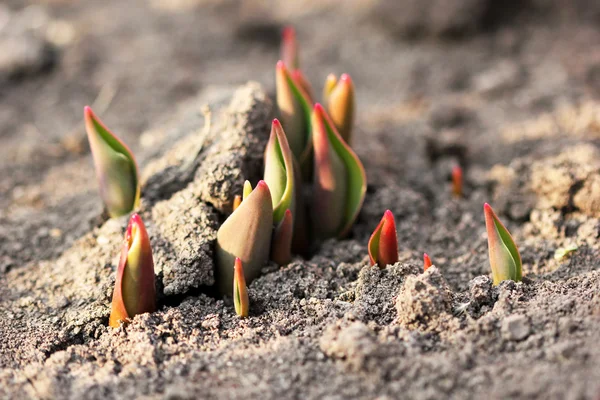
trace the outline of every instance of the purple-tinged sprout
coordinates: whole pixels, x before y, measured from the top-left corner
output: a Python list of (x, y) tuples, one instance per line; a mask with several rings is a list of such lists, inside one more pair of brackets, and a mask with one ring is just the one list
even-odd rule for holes
[(97, 178), (99, 183), (100, 195), (110, 216), (115, 217), (127, 214), (139, 206), (140, 192), (140, 184), (137, 166), (134, 156), (127, 146), (105, 126), (87, 105), (84, 109), (84, 120), (96, 171)]
[(117, 272), (112, 301), (112, 308), (109, 320), (109, 327), (119, 327), (121, 323), (125, 323), (136, 315), (156, 311), (156, 297), (154, 267), (151, 247), (148, 235), (144, 225), (138, 214), (133, 214), (130, 219), (125, 236)]
[(424, 268), (424, 272), (427, 271), (428, 268), (432, 266), (432, 262), (430, 258), (427, 253), (425, 253), (423, 254)]
[(455, 165), (452, 170), (452, 189), (454, 196), (458, 197), (459, 198), (463, 196), (463, 173), (462, 169), (459, 165)]
[(351, 144), (352, 132), (354, 121), (355, 103), (354, 86), (352, 80), (348, 74), (342, 74), (339, 81), (336, 82), (335, 76), (330, 74), (325, 82), (324, 95), (324, 100), (327, 110), (341, 137), (349, 144)]
[(284, 265), (290, 262), (292, 257), (291, 254), (291, 249), (294, 230), (294, 223), (292, 213), (288, 208), (284, 214), (283, 218), (275, 228), (271, 246), (271, 260), (272, 260), (279, 265)]
[(312, 122), (314, 157), (312, 215), (313, 231), (317, 239), (326, 239), (332, 237), (342, 238), (348, 234), (362, 206), (366, 191), (366, 176), (364, 168), (358, 157), (340, 136), (321, 104), (316, 104), (312, 114)]
[(375, 229), (371, 236), (368, 244), (368, 248), (371, 265), (377, 264), (380, 268), (384, 268), (388, 265), (395, 264), (398, 260), (398, 243), (394, 216), (390, 210), (386, 210), (382, 219)]
[(216, 252), (216, 265), (217, 283), (222, 294), (232, 293), (233, 267), (236, 257), (240, 258), (244, 265), (246, 282), (250, 283), (259, 275), (262, 268), (266, 263), (269, 257), (273, 226), (273, 212), (271, 196), (268, 186), (264, 181), (259, 181), (257, 185), (249, 195), (245, 196), (239, 207), (226, 219), (217, 232)]
[(242, 262), (239, 258), (236, 257), (234, 266), (233, 289), (233, 295), (234, 305), (235, 311), (237, 315), (243, 318), (247, 317), (249, 312), (249, 300), (244, 272)]
[(285, 132), (292, 152), (300, 164), (301, 169), (306, 172), (310, 167), (310, 159), (312, 147), (310, 115), (311, 117), (312, 104), (308, 95), (302, 87), (296, 83), (283, 62), (279, 61), (276, 67), (276, 99), (281, 123), (285, 128)]
[(282, 31), (281, 54), (281, 58), (283, 61), (290, 69), (295, 70), (299, 68), (298, 44), (297, 43), (295, 29), (291, 26), (286, 26)]
[(522, 280), (522, 261), (517, 247), (510, 233), (500, 221), (489, 204), (484, 203), (484, 211), (488, 240), (489, 259), (493, 277), (493, 284), (497, 285), (504, 280), (512, 280), (518, 282)]

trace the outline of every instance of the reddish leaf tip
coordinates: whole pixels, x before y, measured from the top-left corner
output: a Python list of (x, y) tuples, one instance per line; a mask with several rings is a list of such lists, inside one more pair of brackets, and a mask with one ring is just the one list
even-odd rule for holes
[(387, 218), (394, 218), (394, 216), (392, 212), (389, 209), (384, 212), (384, 216)]
[(427, 253), (423, 253), (424, 268), (424, 272), (430, 267), (432, 266), (432, 262), (430, 258)]
[(345, 73), (340, 76), (340, 82), (351, 83), (352, 83), (352, 80), (349, 74)]
[(314, 111), (318, 113), (323, 114), (325, 111), (323, 106), (319, 103), (315, 103), (314, 107)]
[(281, 127), (281, 125), (280, 121), (276, 118), (274, 120), (273, 118), (272, 125), (277, 127)]
[(264, 180), (260, 180), (257, 184), (255, 188), (256, 189), (262, 190), (266, 190), (269, 191), (268, 185), (267, 184)]
[(283, 28), (282, 33), (282, 37), (285, 39), (283, 40), (288, 40), (294, 37), (295, 35), (295, 30), (293, 26), (287, 26)]
[(276, 68), (279, 70), (283, 70), (285, 71), (287, 69), (285, 63), (281, 60), (279, 60), (276, 65)]

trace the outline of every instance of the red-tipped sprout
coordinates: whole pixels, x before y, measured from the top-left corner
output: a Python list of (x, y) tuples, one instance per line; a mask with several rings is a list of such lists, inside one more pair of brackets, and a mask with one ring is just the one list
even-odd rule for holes
[(369, 255), (371, 264), (373, 265), (377, 264), (380, 268), (384, 268), (388, 265), (395, 264), (398, 260), (398, 245), (395, 221), (393, 214), (390, 210), (386, 210), (380, 222), (375, 229), (369, 240), (368, 247)]
[(326, 239), (332, 237), (344, 237), (350, 230), (362, 206), (366, 190), (366, 176), (364, 168), (358, 157), (340, 136), (325, 110), (320, 104), (316, 104), (312, 114), (313, 145), (314, 151), (313, 178), (313, 199), (311, 204), (313, 233), (317, 239)]
[(351, 144), (352, 132), (354, 121), (355, 103), (354, 86), (352, 80), (348, 74), (342, 74), (339, 81), (336, 81), (335, 75), (330, 74), (327, 78), (324, 89), (324, 100), (327, 110), (341, 137), (349, 144)]
[[(217, 240), (215, 253), (216, 257), (216, 265), (217, 283), (222, 294), (232, 293), (233, 273), (233, 267), (236, 257), (240, 258), (244, 265), (246, 281), (249, 283), (259, 275), (269, 256), (273, 225), (273, 212), (271, 196), (268, 186), (264, 181), (259, 181), (257, 185), (243, 200), (239, 207), (226, 219), (217, 232)], [(245, 185), (245, 192), (249, 186)]]
[(452, 188), (453, 194), (457, 197), (462, 197), (463, 195), (463, 172), (462, 168), (458, 165), (455, 165), (452, 170)]
[(137, 164), (132, 153), (126, 145), (104, 125), (87, 105), (84, 109), (85, 125), (99, 184), (100, 195), (110, 216), (117, 217), (129, 213), (139, 206), (140, 192)]
[(109, 321), (110, 327), (118, 327), (138, 314), (156, 311), (155, 300), (156, 300), (154, 266), (150, 241), (144, 225), (138, 214), (133, 214), (130, 218), (122, 248), (121, 256), (118, 267), (112, 301), (112, 308)]
[(244, 272), (242, 262), (239, 257), (238, 259), (236, 256), (234, 266), (233, 294), (234, 305), (235, 311), (237, 315), (243, 318), (247, 317), (249, 312), (249, 300)]
[(428, 268), (432, 266), (432, 262), (430, 258), (427, 253), (425, 253), (423, 254), (424, 268), (424, 272), (427, 271)]
[[(312, 140), (310, 116), (312, 109), (312, 103), (309, 96), (301, 85), (298, 84), (283, 62), (279, 61), (276, 67), (276, 100), (278, 108), (280, 121), (285, 130), (289, 145), (293, 153), (300, 165), (303, 171), (310, 171), (310, 159), (312, 147)], [(307, 176), (309, 172), (304, 172)]]
[(291, 26), (286, 26), (282, 31), (281, 54), (281, 58), (285, 64), (293, 70), (299, 68), (298, 44), (297, 43), (295, 29)]
[(510, 233), (500, 221), (489, 204), (484, 203), (484, 211), (488, 240), (489, 259), (492, 272), (494, 285), (498, 285), (501, 281), (506, 280), (521, 281), (522, 277), (522, 264), (520, 255), (517, 247)]

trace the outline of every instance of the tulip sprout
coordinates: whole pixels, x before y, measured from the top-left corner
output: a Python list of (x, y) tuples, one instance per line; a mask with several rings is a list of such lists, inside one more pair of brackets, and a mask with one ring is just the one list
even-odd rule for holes
[(254, 189), (247, 195), (247, 188), (252, 188), (248, 182), (245, 186), (243, 200), (238, 208), (226, 219), (217, 232), (216, 255), (217, 280), (222, 294), (232, 294), (233, 274), (233, 266), (237, 256), (244, 265), (246, 281), (249, 283), (259, 275), (262, 268), (269, 258), (273, 225), (273, 209), (270, 191), (265, 181), (260, 181)]
[(509, 232), (500, 221), (489, 204), (484, 203), (484, 211), (488, 240), (489, 259), (492, 271), (494, 285), (498, 285), (501, 281), (506, 280), (521, 281), (522, 275), (522, 264), (520, 255), (517, 247)]
[(432, 262), (430, 258), (427, 253), (425, 253), (423, 254), (424, 268), (424, 272), (427, 271), (428, 268), (432, 266)]
[(138, 314), (155, 311), (156, 307), (155, 303), (156, 297), (154, 267), (151, 246), (144, 224), (138, 214), (133, 214), (130, 218), (122, 248), (121, 256), (118, 267), (112, 301), (112, 308), (109, 320), (109, 326), (116, 327), (132, 318)]
[(348, 74), (342, 74), (339, 80), (331, 73), (327, 78), (324, 89), (324, 103), (328, 112), (340, 135), (350, 146), (351, 142), (352, 129), (354, 122), (354, 111), (355, 107), (354, 90), (353, 82)]
[(273, 221), (275, 228), (271, 250), (271, 259), (281, 265), (288, 263), (291, 259), (291, 250), (294, 226), (293, 216), (296, 208), (296, 188), (300, 182), (296, 183), (294, 157), (290, 148), (284, 131), (279, 121), (275, 119), (272, 123), (271, 135), (265, 151), (265, 164), (264, 179), (270, 189), (273, 207)]
[(136, 161), (132, 153), (126, 145), (105, 126), (87, 105), (84, 109), (84, 117), (87, 134), (93, 158), (100, 189), (100, 195), (110, 216), (115, 217), (127, 214), (138, 207), (140, 198), (140, 186)]
[(237, 315), (243, 318), (248, 316), (249, 310), (249, 300), (244, 272), (241, 259), (236, 257), (234, 266), (233, 295), (234, 305), (235, 311)]
[(289, 145), (294, 155), (300, 164), (304, 174), (308, 174), (310, 170), (310, 159), (312, 144), (310, 119), (312, 104), (307, 93), (292, 77), (283, 62), (279, 61), (276, 67), (276, 100), (282, 125), (285, 129)]
[(377, 264), (380, 268), (384, 268), (388, 265), (395, 264), (398, 260), (398, 243), (394, 216), (390, 210), (386, 210), (381, 220), (375, 229), (369, 240), (368, 247), (369, 254), (371, 265)]
[(455, 165), (452, 170), (452, 189), (454, 196), (458, 198), (463, 197), (463, 173), (462, 169), (459, 165)]
[(366, 190), (366, 176), (364, 168), (357, 156), (340, 136), (331, 120), (321, 105), (316, 103), (312, 115), (312, 122), (314, 157), (313, 194), (312, 210), (313, 231), (317, 239), (326, 239), (332, 237), (344, 237), (350, 230), (362, 206)]

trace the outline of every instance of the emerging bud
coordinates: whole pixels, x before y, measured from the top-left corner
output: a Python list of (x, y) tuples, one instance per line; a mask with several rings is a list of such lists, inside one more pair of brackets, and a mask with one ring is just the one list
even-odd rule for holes
[(349, 144), (351, 143), (351, 137), (354, 120), (355, 101), (354, 94), (354, 86), (349, 74), (342, 74), (338, 83), (335, 82), (335, 76), (329, 75), (326, 81), (324, 90), (325, 102), (327, 110), (341, 137)]
[(314, 156), (313, 194), (312, 213), (313, 231), (318, 239), (324, 239), (332, 237), (344, 237), (350, 230), (362, 206), (366, 190), (366, 176), (364, 168), (357, 156), (341, 137), (324, 109), (320, 104), (316, 104), (312, 114), (312, 121)]
[(395, 221), (392, 213), (390, 210), (386, 210), (379, 224), (378, 224), (370, 238), (368, 245), (369, 256), (372, 265), (377, 264), (380, 268), (384, 268), (388, 265), (396, 263), (398, 260), (398, 245)]
[(109, 320), (109, 326), (116, 327), (138, 314), (156, 311), (155, 301), (156, 297), (154, 267), (151, 247), (147, 232), (143, 223), (138, 214), (133, 214), (130, 219), (125, 236), (115, 282), (112, 301), (112, 308)]
[(100, 189), (100, 195), (110, 216), (117, 217), (131, 212), (139, 205), (140, 191), (140, 186), (136, 161), (128, 147), (109, 130), (98, 118), (87, 105), (84, 109), (84, 117), (87, 134), (93, 158)]
[(296, 38), (296, 34), (294, 28), (291, 26), (286, 26), (282, 31), (281, 54), (281, 58), (285, 64), (293, 70), (299, 68), (298, 46)]
[(235, 311), (237, 315), (243, 318), (248, 316), (249, 310), (249, 300), (244, 272), (241, 260), (236, 257), (234, 266), (233, 291), (233, 296)]
[(455, 165), (452, 170), (452, 190), (454, 195), (459, 198), (463, 196), (463, 173), (462, 169), (459, 165)]
[(520, 255), (517, 247), (509, 232), (500, 221), (489, 204), (484, 203), (484, 211), (488, 240), (489, 258), (493, 276), (493, 281), (494, 285), (498, 285), (501, 281), (506, 280), (521, 281), (522, 275), (522, 264)]
[(292, 212), (289, 209), (284, 213), (284, 217), (276, 227), (273, 234), (273, 238), (271, 246), (271, 259), (279, 265), (285, 265), (291, 261), (291, 249), (294, 230), (294, 224)]
[(273, 212), (271, 196), (267, 184), (260, 180), (256, 187), (249, 195), (245, 196), (240, 206), (226, 219), (217, 232), (216, 255), (216, 264), (217, 282), (222, 294), (232, 293), (233, 267), (236, 257), (240, 258), (245, 267), (245, 276), (248, 283), (257, 277), (269, 258), (271, 238), (273, 227)]
[(432, 266), (432, 263), (430, 258), (427, 253), (425, 253), (423, 254), (424, 266), (424, 272), (427, 271), (428, 268)]
[(275, 224), (279, 224), (287, 209), (294, 211), (296, 193), (295, 192), (294, 159), (291, 151), (284, 131), (279, 121), (275, 118), (272, 123), (272, 127), (269, 141), (266, 148), (264, 157), (265, 159), (264, 180), (270, 189), (273, 207), (273, 219)]
[(308, 168), (306, 165), (310, 159), (312, 142), (311, 137), (310, 114), (311, 114), (312, 104), (307, 93), (292, 77), (283, 62), (279, 61), (276, 67), (276, 99), (281, 121), (285, 129), (290, 148), (303, 169)]

